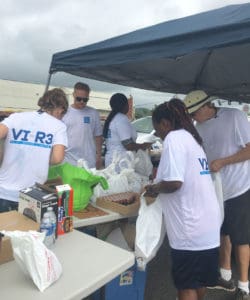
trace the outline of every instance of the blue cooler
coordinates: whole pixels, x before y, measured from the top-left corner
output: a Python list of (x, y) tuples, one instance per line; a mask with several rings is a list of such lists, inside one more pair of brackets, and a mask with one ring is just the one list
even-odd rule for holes
[(92, 295), (91, 299), (96, 300), (135, 300), (144, 300), (144, 292), (146, 280), (146, 272), (137, 270), (136, 262), (132, 267), (127, 270), (105, 285), (105, 291), (100, 292), (100, 290), (96, 292)]

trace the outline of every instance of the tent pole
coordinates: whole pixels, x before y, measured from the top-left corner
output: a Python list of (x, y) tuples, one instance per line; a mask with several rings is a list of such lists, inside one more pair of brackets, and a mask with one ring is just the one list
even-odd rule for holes
[(52, 74), (50, 72), (49, 74), (46, 85), (45, 89), (45, 93), (44, 91), (45, 94), (48, 90), (50, 83)]

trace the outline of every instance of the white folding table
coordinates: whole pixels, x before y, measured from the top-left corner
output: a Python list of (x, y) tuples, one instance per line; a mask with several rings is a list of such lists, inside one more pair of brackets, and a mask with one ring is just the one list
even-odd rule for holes
[(134, 254), (83, 233), (74, 230), (73, 232), (58, 237), (55, 245), (51, 248), (55, 253), (62, 265), (63, 269), (63, 274), (55, 283), (43, 292), (40, 292), (31, 279), (25, 276), (15, 261), (0, 265), (0, 299), (17, 300), (15, 299), (36, 300), (53, 300), (57, 299), (64, 300), (79, 300), (89, 295), (104, 285), (134, 264)]
[(74, 228), (84, 227), (94, 225), (101, 224), (118, 220), (126, 218), (129, 218), (137, 216), (137, 213), (134, 213), (130, 215), (123, 215), (119, 213), (99, 207), (95, 205), (95, 207), (96, 207), (102, 210), (108, 214), (104, 215), (92, 217), (81, 219), (74, 216), (73, 219), (73, 224)]

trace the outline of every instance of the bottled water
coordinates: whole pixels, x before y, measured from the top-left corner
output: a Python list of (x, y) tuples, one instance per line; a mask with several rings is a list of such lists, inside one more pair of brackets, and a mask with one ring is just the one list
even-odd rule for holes
[(53, 241), (55, 244), (56, 234), (57, 224), (57, 220), (56, 215), (53, 209), (53, 207), (47, 207), (47, 213), (49, 214), (51, 222), (53, 226)]
[(53, 226), (51, 221), (50, 216), (48, 212), (45, 212), (40, 227), (40, 231), (43, 232), (45, 232), (46, 236), (45, 234), (44, 244), (48, 247), (50, 247), (53, 243)]

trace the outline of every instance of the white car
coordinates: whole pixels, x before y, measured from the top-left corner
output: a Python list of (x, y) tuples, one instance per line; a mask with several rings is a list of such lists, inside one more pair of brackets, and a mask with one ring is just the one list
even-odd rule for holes
[(138, 143), (149, 142), (153, 141), (152, 148), (153, 150), (157, 150), (157, 149), (161, 150), (162, 148), (162, 141), (159, 137), (155, 136), (155, 131), (153, 127), (152, 121), (152, 117), (150, 116), (145, 116), (147, 117), (140, 118), (132, 122), (132, 124), (134, 127), (137, 133), (137, 138), (136, 142)]

